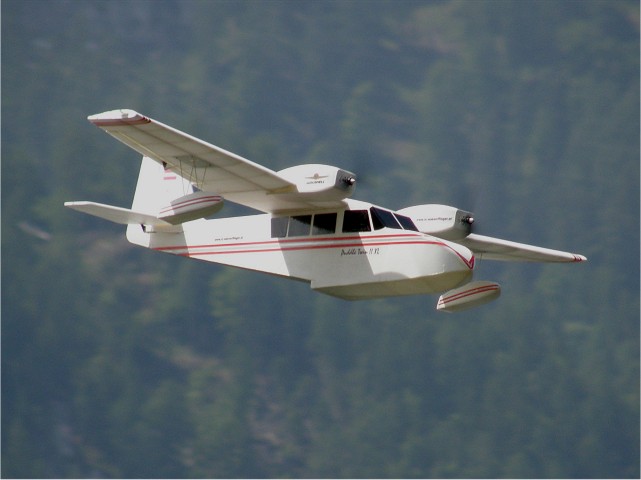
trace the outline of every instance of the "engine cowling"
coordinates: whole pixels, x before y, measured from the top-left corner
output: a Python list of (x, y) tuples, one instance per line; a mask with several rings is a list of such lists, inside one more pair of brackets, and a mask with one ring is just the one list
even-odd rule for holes
[(352, 173), (342, 169), (328, 165), (316, 164), (306, 164), (292, 167), (279, 171), (278, 174), (282, 177), (296, 185), (297, 189), (297, 194), (303, 194), (313, 200), (334, 200), (346, 198), (352, 195), (355, 188), (356, 176)]
[(435, 236), (449, 240), (458, 240), (464, 238), (470, 234), (474, 220), (472, 213), (450, 206), (435, 204), (427, 204), (409, 207), (397, 211), (411, 218), (420, 232)]

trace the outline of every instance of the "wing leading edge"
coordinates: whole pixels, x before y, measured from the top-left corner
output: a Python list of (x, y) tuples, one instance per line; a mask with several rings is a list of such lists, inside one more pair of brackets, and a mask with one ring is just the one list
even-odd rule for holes
[(327, 208), (342, 205), (341, 201), (336, 201), (336, 206), (323, 201), (322, 205), (302, 196), (296, 196), (297, 188), (295, 184), (281, 176), (276, 172), (235, 154), (131, 110), (120, 109), (89, 116), (88, 120), (139, 153), (163, 164), (165, 168), (174, 172), (193, 183), (200, 189), (221, 195), (227, 200), (265, 212), (273, 212), (286, 210)]
[(467, 247), (475, 253), (478, 258), (483, 259), (506, 261), (537, 262), (583, 262), (587, 260), (585, 256), (568, 252), (561, 251), (515, 242), (481, 235), (475, 234), (470, 234), (466, 238), (456, 241)]

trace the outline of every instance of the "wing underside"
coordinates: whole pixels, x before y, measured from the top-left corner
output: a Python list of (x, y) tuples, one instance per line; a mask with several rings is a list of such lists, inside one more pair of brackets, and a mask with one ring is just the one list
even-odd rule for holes
[(336, 205), (311, 201), (303, 196), (296, 197), (296, 185), (280, 176), (276, 172), (230, 152), (130, 110), (123, 109), (106, 112), (88, 117), (89, 121), (139, 153), (163, 164), (167, 170), (171, 170), (196, 185), (199, 189), (220, 194), (227, 200), (266, 212), (272, 212), (288, 210), (328, 208), (338, 206), (339, 200)]
[(490, 237), (474, 234), (470, 234), (464, 239), (457, 242), (471, 249), (479, 259), (484, 259), (506, 261), (533, 262), (580, 262), (588, 260), (584, 256), (568, 252), (561, 251)]

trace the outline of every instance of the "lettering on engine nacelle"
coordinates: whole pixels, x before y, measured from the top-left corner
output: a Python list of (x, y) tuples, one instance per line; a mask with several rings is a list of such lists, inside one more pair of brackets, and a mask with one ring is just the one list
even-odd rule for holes
[(427, 204), (404, 208), (398, 211), (398, 213), (408, 216), (412, 219), (419, 230), (424, 233), (448, 240), (455, 240), (464, 238), (470, 234), (473, 218), (471, 213), (450, 206), (435, 204)]
[(306, 164), (292, 167), (279, 171), (278, 174), (285, 179), (295, 184), (297, 188), (297, 192), (304, 194), (315, 200), (333, 200), (346, 198), (351, 196), (355, 188), (356, 176), (352, 173), (333, 166), (318, 164)]

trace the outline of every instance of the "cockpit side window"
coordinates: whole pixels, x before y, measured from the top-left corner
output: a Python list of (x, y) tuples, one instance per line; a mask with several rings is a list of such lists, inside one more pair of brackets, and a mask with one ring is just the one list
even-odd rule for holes
[(315, 214), (313, 219), (312, 234), (315, 235), (331, 234), (335, 233), (337, 217), (337, 213), (322, 213), (320, 214)]
[(271, 219), (271, 238), (282, 238), (287, 236), (287, 233), (289, 217), (275, 217)]
[(346, 210), (344, 213), (342, 232), (364, 232), (371, 231), (368, 212), (367, 210)]
[(372, 220), (375, 231), (381, 229), (385, 227), (396, 229), (403, 229), (399, 223), (392, 212), (374, 207), (371, 207)]
[(299, 216), (293, 216), (290, 218), (288, 234), (289, 237), (296, 236), (302, 236), (310, 234), (310, 228), (312, 219), (312, 215), (301, 215)]

